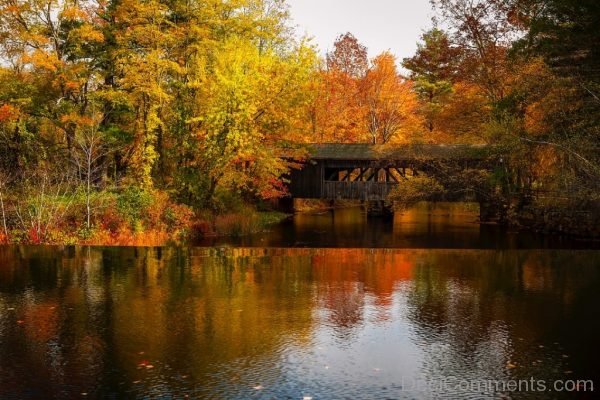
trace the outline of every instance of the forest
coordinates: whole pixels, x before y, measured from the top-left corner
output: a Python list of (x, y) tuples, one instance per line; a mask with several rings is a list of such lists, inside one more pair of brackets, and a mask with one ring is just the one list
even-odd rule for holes
[(296, 35), (286, 0), (0, 0), (0, 243), (158, 244), (195, 235), (234, 234), (259, 229), (281, 217), (268, 209), (270, 202), (286, 195), (286, 175), (306, 158), (308, 143), (437, 144), (490, 144), (505, 160), (505, 168), (484, 176), (485, 185), (502, 188), (498, 194), (508, 205), (516, 197), (535, 210), (552, 210), (556, 215), (600, 210), (600, 3), (596, 0), (431, 0), (435, 15), (430, 29), (423, 33), (414, 56), (399, 59), (388, 51), (370, 58), (366, 47), (351, 33), (342, 34), (324, 56), (309, 38)]

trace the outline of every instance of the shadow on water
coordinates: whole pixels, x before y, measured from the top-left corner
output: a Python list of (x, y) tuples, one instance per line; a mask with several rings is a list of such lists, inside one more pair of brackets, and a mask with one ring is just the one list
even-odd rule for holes
[(402, 213), (396, 213), (393, 220), (381, 218), (368, 218), (364, 209), (358, 207), (337, 209), (320, 213), (297, 214), (280, 224), (272, 227), (266, 232), (240, 237), (206, 238), (195, 243), (201, 246), (287, 247), (364, 248), (401, 248), (512, 249), (559, 248), (572, 249), (600, 248), (600, 242), (582, 241), (561, 236), (511, 231), (496, 225), (483, 225), (478, 223), (479, 207), (477, 203), (420, 203), (415, 207)]

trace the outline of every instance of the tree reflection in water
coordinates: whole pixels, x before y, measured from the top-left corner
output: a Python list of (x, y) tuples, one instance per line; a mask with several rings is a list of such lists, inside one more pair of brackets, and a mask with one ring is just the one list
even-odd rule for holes
[(597, 342), (600, 298), (599, 256), (597, 252), (536, 250), (526, 251), (458, 250), (287, 249), (129, 248), (52, 248), (0, 247), (0, 397), (22, 397), (72, 398), (85, 393), (99, 397), (113, 395), (138, 397), (168, 394), (242, 399), (258, 392), (267, 396), (375, 397), (417, 395), (401, 391), (402, 378), (433, 381), (453, 376), (465, 379), (562, 378), (566, 375), (597, 379), (598, 364), (588, 349)]

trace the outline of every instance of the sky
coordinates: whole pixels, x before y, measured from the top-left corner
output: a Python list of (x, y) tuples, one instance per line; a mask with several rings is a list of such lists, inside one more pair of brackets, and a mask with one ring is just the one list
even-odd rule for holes
[(370, 58), (384, 51), (389, 50), (396, 55), (399, 62), (403, 58), (412, 56), (416, 49), (416, 43), (423, 32), (431, 27), (432, 12), (429, 0), (287, 0), (291, 7), (291, 16), (300, 35), (305, 33), (314, 38), (313, 42), (317, 44), (323, 54), (332, 48), (336, 37), (346, 32), (351, 32), (363, 44), (368, 48)]

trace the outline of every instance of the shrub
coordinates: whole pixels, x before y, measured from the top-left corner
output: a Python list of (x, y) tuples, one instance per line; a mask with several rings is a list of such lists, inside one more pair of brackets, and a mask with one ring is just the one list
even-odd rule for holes
[(105, 243), (127, 245), (158, 245), (163, 244), (170, 239), (178, 240), (186, 236), (194, 224), (196, 216), (190, 207), (172, 202), (167, 192), (157, 191), (146, 191), (136, 188), (128, 188), (121, 193), (113, 195), (106, 203), (98, 217), (99, 223), (93, 230), (91, 234), (79, 236), (88, 243)]
[(415, 177), (400, 184), (389, 194), (388, 200), (393, 202), (395, 208), (400, 209), (405, 209), (410, 207), (421, 201), (430, 200), (434, 200), (442, 196), (445, 192), (444, 188), (435, 178), (424, 176)]
[(212, 208), (217, 214), (238, 213), (238, 212), (242, 213), (248, 210), (243, 201), (243, 200), (239, 194), (235, 192), (222, 190), (217, 190), (215, 197), (212, 202)]
[(168, 229), (172, 231), (179, 231), (188, 229), (193, 223), (194, 218), (195, 214), (191, 208), (187, 206), (179, 204), (169, 204), (164, 212), (164, 219)]
[(153, 197), (151, 193), (143, 189), (134, 186), (130, 186), (120, 193), (117, 199), (117, 207), (119, 212), (130, 224), (132, 229), (135, 229), (139, 224), (146, 210), (153, 202)]

